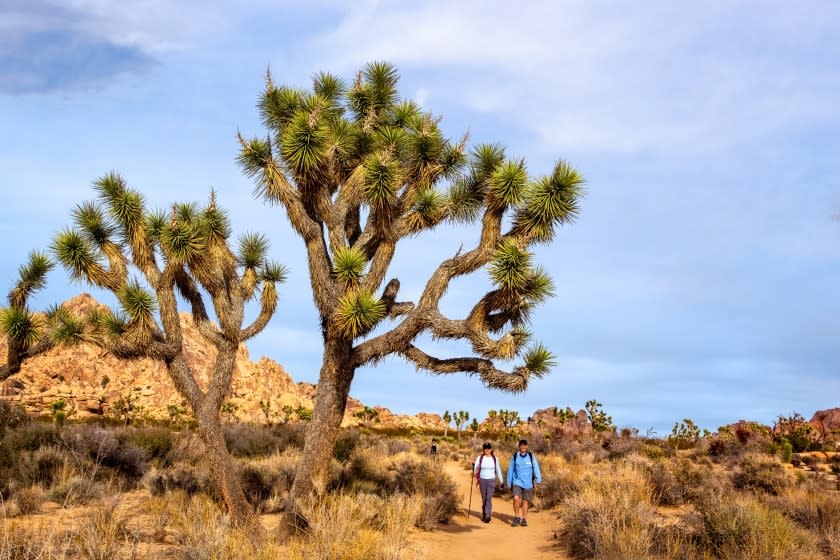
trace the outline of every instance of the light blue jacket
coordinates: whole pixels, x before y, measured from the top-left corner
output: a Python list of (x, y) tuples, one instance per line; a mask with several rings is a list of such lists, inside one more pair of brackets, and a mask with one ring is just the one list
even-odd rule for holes
[[(512, 488), (515, 485), (525, 489), (529, 489), (533, 488), (533, 481), (535, 478), (537, 484), (542, 484), (541, 475), (537, 459), (531, 454), (526, 453), (523, 457), (519, 451), (516, 451), (511, 459), (507, 475), (507, 485)], [(533, 456), (533, 465), (531, 460)]]

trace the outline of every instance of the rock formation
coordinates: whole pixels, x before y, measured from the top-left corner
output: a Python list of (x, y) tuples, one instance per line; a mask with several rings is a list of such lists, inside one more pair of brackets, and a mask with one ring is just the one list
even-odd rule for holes
[[(127, 361), (119, 359), (98, 347), (82, 344), (74, 347), (57, 347), (25, 363), (20, 372), (0, 384), (0, 397), (22, 406), (32, 415), (48, 414), (53, 401), (64, 399), (68, 408), (75, 410), (77, 417), (96, 415), (114, 415), (117, 402), (131, 402), (136, 416), (167, 420), (170, 416), (170, 406), (185, 408), (182, 399), (173, 386), (163, 364), (149, 359)], [(230, 414), (245, 422), (266, 422), (266, 417), (260, 406), (261, 401), (270, 403), (269, 416), (273, 421), (283, 420), (283, 407), (313, 409), (316, 387), (308, 383), (296, 383), (281, 365), (266, 357), (254, 362), (250, 359), (247, 348), (242, 344), (237, 355), (231, 391), (228, 397)], [(181, 313), (185, 352), (188, 363), (195, 368), (200, 385), (205, 388), (209, 375), (208, 366), (215, 358), (215, 349), (204, 341), (187, 313)], [(444, 425), (439, 415), (399, 416), (383, 408), (380, 412), (381, 425), (385, 427), (424, 428), (440, 429)], [(83, 313), (100, 304), (89, 294), (80, 294), (65, 304), (73, 314)], [(346, 426), (358, 425), (362, 421), (354, 415), (364, 407), (360, 401), (350, 398), (344, 420)], [(0, 338), (0, 355), (5, 356), (5, 341)]]

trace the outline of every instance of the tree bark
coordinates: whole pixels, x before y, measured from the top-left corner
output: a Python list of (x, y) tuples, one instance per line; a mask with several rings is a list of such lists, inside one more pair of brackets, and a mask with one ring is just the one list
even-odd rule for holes
[(248, 502), (240, 484), (233, 463), (226, 446), (218, 409), (210, 399), (206, 399), (195, 411), (200, 430), (200, 436), (205, 444), (210, 462), (211, 476), (218, 489), (230, 515), (233, 524), (240, 527), (256, 527), (258, 523), (254, 510)]
[[(344, 415), (351, 385), (355, 371), (351, 363), (352, 344), (348, 341), (326, 341), (324, 355), (318, 383), (316, 399), (311, 421), (307, 429), (304, 448), (290, 495), (297, 506), (302, 498), (323, 496), (329, 481), (329, 467), (334, 447)], [(287, 512), (287, 521), (291, 520), (291, 516), (298, 517), (299, 511)]]

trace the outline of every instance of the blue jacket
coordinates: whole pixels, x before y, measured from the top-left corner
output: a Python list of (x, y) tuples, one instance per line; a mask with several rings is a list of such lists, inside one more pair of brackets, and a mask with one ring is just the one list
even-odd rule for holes
[[(538, 485), (542, 483), (540, 469), (536, 457), (527, 453), (523, 456), (517, 450), (510, 462), (507, 474), (507, 485), (512, 488), (514, 484), (524, 489), (531, 489), (533, 486), (532, 480), (535, 479)], [(533, 457), (533, 466), (531, 463), (531, 457)]]

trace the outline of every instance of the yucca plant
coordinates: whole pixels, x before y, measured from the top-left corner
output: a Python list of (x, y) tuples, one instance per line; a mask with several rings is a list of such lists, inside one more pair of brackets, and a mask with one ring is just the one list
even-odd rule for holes
[[(468, 138), (448, 139), (439, 128), (440, 119), (411, 101), (399, 99), (396, 67), (380, 61), (366, 65), (350, 83), (324, 72), (315, 75), (310, 91), (275, 84), (269, 72), (257, 106), (268, 134), (250, 139), (239, 137), (241, 148), (238, 158), (244, 172), (256, 181), (255, 195), (268, 203), (280, 205), (307, 248), (312, 292), (320, 315), (325, 348), (315, 406), (292, 495), (300, 497), (326, 489), (329, 462), (345, 409), (355, 370), (397, 354), (429, 373), (477, 375), (486, 386), (513, 392), (525, 391), (530, 380), (548, 374), (554, 357), (540, 343), (529, 347), (528, 324), (533, 308), (553, 293), (551, 278), (533, 262), (532, 245), (551, 241), (557, 228), (577, 218), (584, 180), (568, 162), (559, 161), (550, 174), (532, 178), (522, 157), (509, 157), (499, 144), (468, 145)], [(416, 302), (398, 301), (399, 279), (385, 280), (399, 241), (446, 224), (480, 224), (481, 232), (477, 245), (431, 267), (425, 288)], [(479, 298), (466, 318), (454, 319), (442, 315), (438, 304), (453, 279), (476, 272), (487, 267), (495, 288)], [(474, 355), (439, 360), (417, 347), (414, 342), (424, 332), (436, 339), (469, 340)], [(521, 359), (521, 364), (506, 372), (494, 365), (497, 359)], [(397, 325), (373, 337), (370, 333), (387, 318)]]
[[(59, 344), (93, 343), (124, 359), (151, 358), (164, 362), (173, 383), (192, 409), (211, 459), (214, 479), (234, 521), (240, 524), (254, 521), (253, 512), (245, 498), (224, 442), (219, 411), (231, 385), (236, 352), (241, 344), (261, 332), (275, 312), (277, 300), (276, 284), (284, 281), (285, 269), (267, 258), (268, 240), (260, 234), (246, 234), (240, 238), (236, 254), (231, 248), (231, 233), (227, 214), (217, 206), (214, 192), (205, 208), (195, 204), (175, 204), (167, 211), (147, 211), (142, 194), (129, 188), (118, 174), (110, 173), (94, 182), (99, 199), (78, 205), (73, 211), (74, 224), (55, 235), (51, 248), (52, 258), (36, 251), (19, 271), (19, 279), (7, 297), (8, 306), (0, 311), (0, 328), (9, 341), (6, 364), (0, 368), (0, 380), (19, 371), (24, 361)], [(54, 267), (54, 258), (74, 279), (111, 291), (118, 299), (120, 310), (95, 309), (83, 316), (76, 316), (63, 306), (56, 306), (39, 315), (28, 308), (30, 295), (45, 286), (47, 273)], [(176, 293), (187, 301), (200, 334), (219, 352), (215, 360), (205, 365), (211, 372), (207, 391), (200, 389), (195, 372), (185, 359)], [(245, 326), (245, 305), (259, 297), (260, 313), (251, 324)], [(210, 301), (217, 324), (211, 320), (206, 300)]]

